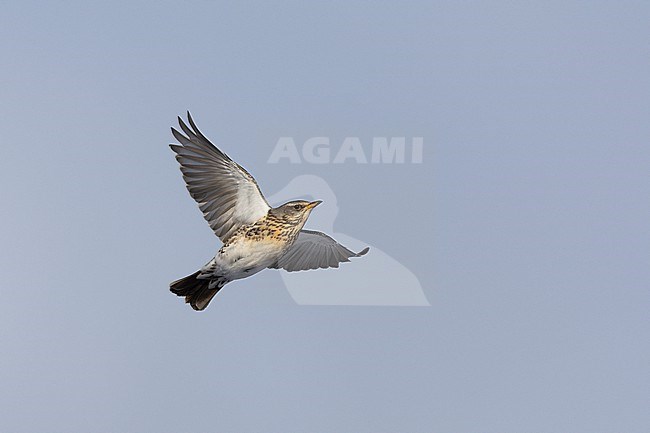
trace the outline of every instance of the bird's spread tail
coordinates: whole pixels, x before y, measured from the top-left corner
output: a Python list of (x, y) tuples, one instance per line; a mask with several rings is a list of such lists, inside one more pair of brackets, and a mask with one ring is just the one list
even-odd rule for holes
[(200, 270), (188, 276), (175, 281), (170, 284), (170, 288), (171, 292), (179, 296), (185, 296), (185, 303), (189, 303), (194, 310), (201, 311), (205, 309), (216, 294), (228, 281), (225, 277), (215, 277), (210, 279), (198, 278)]

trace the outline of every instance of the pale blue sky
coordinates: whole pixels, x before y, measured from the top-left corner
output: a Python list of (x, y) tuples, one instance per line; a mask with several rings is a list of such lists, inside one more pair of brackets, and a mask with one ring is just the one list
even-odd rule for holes
[[(0, 14), (0, 127), (2, 131), (0, 257), (0, 432), (250, 432), (641, 433), (650, 430), (649, 266), (650, 248), (650, 7), (647, 2), (337, 2), (327, 3), (109, 2), (6, 2)], [(185, 190), (171, 150), (169, 127), (189, 108), (203, 131), (255, 176), (269, 196), (300, 174), (314, 174), (326, 180), (335, 191), (339, 210), (335, 230), (378, 247), (416, 273), (432, 307), (335, 307), (295, 305), (277, 272), (268, 271), (226, 287), (205, 313), (195, 313), (167, 291), (169, 282), (193, 271), (215, 253), (219, 244)], [(367, 141), (376, 136), (424, 136), (422, 165), (267, 164), (278, 137), (301, 139), (327, 135), (334, 144), (351, 135)]]

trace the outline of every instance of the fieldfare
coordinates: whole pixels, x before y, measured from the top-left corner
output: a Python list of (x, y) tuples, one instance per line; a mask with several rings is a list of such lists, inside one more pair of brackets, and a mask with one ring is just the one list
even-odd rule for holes
[(199, 270), (170, 284), (171, 293), (184, 297), (194, 310), (203, 311), (220, 289), (228, 282), (248, 277), (266, 268), (283, 269), (289, 272), (322, 268), (339, 267), (339, 263), (350, 261), (350, 257), (359, 257), (367, 253), (369, 247), (356, 254), (324, 233), (302, 229), (311, 212), (321, 201), (294, 200), (274, 208), (269, 205), (254, 178), (242, 167), (211, 143), (199, 130), (188, 112), (189, 128), (179, 116), (180, 132), (172, 127), (172, 134), (180, 144), (171, 144), (189, 192), (198, 205), (208, 223), (223, 244), (214, 257)]

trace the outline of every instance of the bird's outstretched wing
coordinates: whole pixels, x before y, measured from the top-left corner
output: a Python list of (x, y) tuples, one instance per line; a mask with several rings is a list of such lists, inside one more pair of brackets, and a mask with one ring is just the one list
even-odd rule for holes
[(340, 262), (349, 262), (351, 257), (359, 257), (367, 253), (369, 249), (368, 247), (358, 253), (355, 253), (338, 243), (331, 237), (321, 232), (306, 230), (301, 230), (296, 240), (292, 245), (278, 260), (271, 268), (282, 268), (290, 272), (304, 270), (333, 267), (338, 268)]
[(255, 180), (247, 171), (212, 144), (199, 130), (188, 111), (187, 115), (191, 130), (179, 116), (178, 121), (184, 135), (172, 127), (172, 133), (179, 143), (170, 145), (171, 149), (175, 152), (189, 193), (198, 204), (205, 218), (217, 236), (224, 241), (242, 225), (254, 222), (264, 216), (271, 207), (263, 196)]

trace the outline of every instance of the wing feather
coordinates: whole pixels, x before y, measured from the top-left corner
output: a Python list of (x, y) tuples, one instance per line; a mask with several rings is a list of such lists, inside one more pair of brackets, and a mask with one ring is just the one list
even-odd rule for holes
[(306, 230), (301, 230), (296, 240), (290, 248), (279, 258), (277, 263), (270, 267), (275, 268), (282, 268), (290, 272), (304, 270), (333, 267), (338, 268), (340, 262), (349, 262), (351, 257), (359, 257), (367, 253), (370, 248), (366, 248), (359, 253), (355, 253), (337, 242), (329, 236), (321, 232)]
[(198, 204), (205, 218), (217, 236), (224, 241), (234, 233), (240, 226), (254, 222), (266, 215), (270, 207), (260, 190), (254, 178), (243, 168), (211, 143), (199, 130), (188, 111), (189, 127), (179, 116), (178, 120), (181, 132), (171, 127), (172, 134), (180, 144), (171, 144), (170, 148), (174, 151), (189, 193)]

